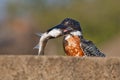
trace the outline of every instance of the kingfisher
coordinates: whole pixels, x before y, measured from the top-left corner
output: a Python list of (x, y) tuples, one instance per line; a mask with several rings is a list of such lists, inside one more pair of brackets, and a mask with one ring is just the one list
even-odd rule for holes
[(105, 57), (105, 54), (100, 51), (92, 41), (88, 40), (86, 40), (83, 36), (81, 27), (79, 22), (75, 20), (70, 18), (67, 18), (65, 19), (60, 23), (64, 26), (66, 26), (64, 30), (65, 31), (63, 40), (63, 44), (64, 50), (66, 54), (66, 55), (71, 56), (82, 56), (80, 57), (89, 56), (104, 57)]
[(100, 51), (92, 41), (88, 40), (86, 40), (83, 36), (81, 27), (79, 22), (71, 18), (65, 18), (61, 23), (47, 30), (47, 31), (43, 33), (39, 33), (36, 35), (40, 36), (40, 39), (38, 45), (33, 48), (35, 48), (39, 49), (38, 54), (39, 55), (44, 55), (44, 50), (48, 40), (50, 39), (54, 39), (60, 37), (60, 36), (64, 36), (63, 40), (63, 44), (64, 50), (66, 54), (66, 55), (71, 56), (82, 56), (80, 57), (87, 56), (92, 56), (101, 57), (105, 57), (105, 54), (101, 52)]

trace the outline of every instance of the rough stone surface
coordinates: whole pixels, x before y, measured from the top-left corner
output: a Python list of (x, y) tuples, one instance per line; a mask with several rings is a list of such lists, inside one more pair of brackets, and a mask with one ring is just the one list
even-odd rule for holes
[(120, 59), (119, 57), (109, 58), (108, 57), (104, 58), (85, 58), (77, 57), (59, 56), (23, 56), (7, 56), (3, 55), (5, 56), (0, 56), (0, 80), (120, 80)]

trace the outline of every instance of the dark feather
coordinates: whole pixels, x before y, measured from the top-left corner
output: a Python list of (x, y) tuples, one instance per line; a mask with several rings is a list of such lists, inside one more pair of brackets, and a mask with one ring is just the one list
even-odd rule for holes
[(95, 45), (92, 41), (87, 40), (83, 39), (82, 41), (81, 39), (81, 46), (86, 56), (91, 56), (102, 57), (106, 57), (104, 56), (106, 55), (101, 52), (100, 51)]

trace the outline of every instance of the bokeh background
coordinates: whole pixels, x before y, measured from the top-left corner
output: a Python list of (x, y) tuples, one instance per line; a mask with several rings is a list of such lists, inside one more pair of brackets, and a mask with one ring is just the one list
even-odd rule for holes
[[(120, 5), (120, 0), (0, 0), (0, 54), (3, 55), (9, 54), (10, 55), (16, 54), (17, 55), (28, 55), (26, 54), (33, 55), (37, 55), (37, 50), (33, 50), (33, 47), (38, 43), (39, 39), (40, 38), (35, 35), (35, 33), (40, 32), (44, 32), (48, 29), (60, 23), (63, 19), (68, 17), (71, 18), (75, 19), (79, 21), (83, 30), (83, 33), (86, 39), (91, 40), (96, 44), (98, 48), (108, 56), (120, 56)], [(49, 41), (44, 52), (48, 55), (65, 55), (64, 51), (63, 50), (62, 42), (63, 36), (59, 38), (50, 40)]]

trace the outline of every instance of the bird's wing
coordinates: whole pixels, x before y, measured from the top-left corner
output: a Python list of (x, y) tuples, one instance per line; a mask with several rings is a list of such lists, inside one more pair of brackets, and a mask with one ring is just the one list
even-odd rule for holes
[(91, 56), (102, 57), (106, 57), (104, 56), (106, 55), (101, 52), (100, 51), (95, 45), (92, 41), (87, 40), (83, 40), (82, 42), (81, 40), (81, 46), (86, 56)]

